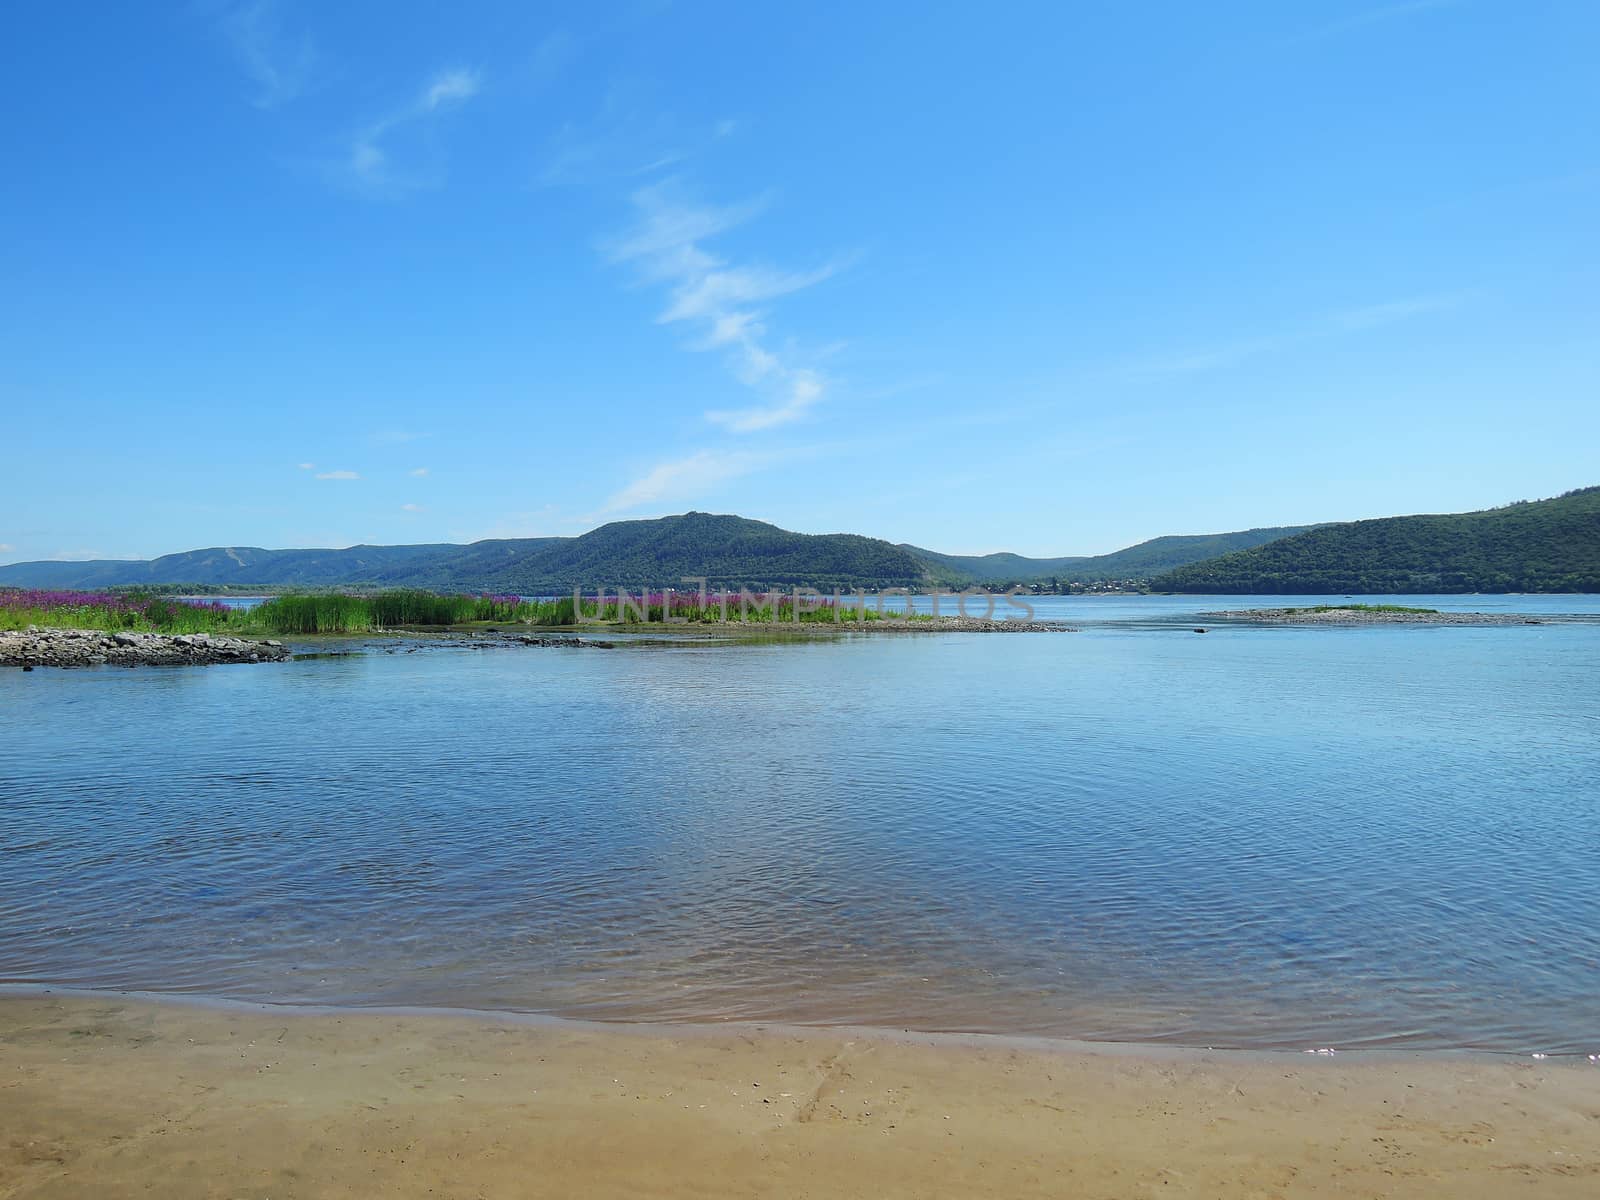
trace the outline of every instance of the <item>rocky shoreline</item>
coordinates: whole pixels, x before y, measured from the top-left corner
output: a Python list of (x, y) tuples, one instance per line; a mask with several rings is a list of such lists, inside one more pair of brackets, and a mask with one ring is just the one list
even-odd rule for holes
[(289, 659), (293, 653), (280, 641), (260, 641), (203, 634), (168, 635), (127, 631), (105, 632), (96, 630), (29, 627), (20, 631), (0, 631), (0, 666), (19, 667), (25, 671), (40, 667), (49, 667), (211, 665), (281, 661)]
[(1242, 621), (1254, 623), (1336, 625), (1386, 625), (1399, 624), (1432, 625), (1543, 625), (1543, 620), (1519, 614), (1495, 613), (1385, 611), (1380, 609), (1316, 608), (1265, 608), (1201, 613), (1202, 617), (1215, 621)]

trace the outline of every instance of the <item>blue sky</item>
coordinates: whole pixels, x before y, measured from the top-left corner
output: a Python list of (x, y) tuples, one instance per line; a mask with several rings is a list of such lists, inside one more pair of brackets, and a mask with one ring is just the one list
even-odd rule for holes
[(1480, 507), (1600, 482), (1599, 5), (1481, 0), (1341, 3), (420, 5), (221, 3), (20, 7), (7, 16), (0, 200), (0, 558), (141, 557), (207, 545), (316, 546), (578, 533), (605, 521), (697, 509), (741, 513), (807, 532), (855, 531), (957, 552), (1094, 553), (1165, 533)]

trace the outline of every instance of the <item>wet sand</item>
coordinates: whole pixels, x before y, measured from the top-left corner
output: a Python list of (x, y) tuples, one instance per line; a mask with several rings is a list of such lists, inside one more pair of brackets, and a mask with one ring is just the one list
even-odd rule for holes
[(1593, 1196), (1600, 1193), (1600, 1069), (1586, 1062), (1419, 1055), (1376, 1057), (1126, 1050), (978, 1039), (731, 1027), (702, 1030), (608, 1028), (453, 1015), (312, 1011), (151, 1001), (118, 994), (0, 993), (0, 1197), (497, 1197), (501, 1196), (804, 1197), (1054, 1196), (1421, 1197)]

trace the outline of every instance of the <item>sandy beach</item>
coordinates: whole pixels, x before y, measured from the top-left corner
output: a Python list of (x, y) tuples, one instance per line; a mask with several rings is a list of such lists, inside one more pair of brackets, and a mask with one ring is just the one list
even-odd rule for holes
[(1128, 1050), (979, 1039), (780, 1029), (616, 1029), (464, 1015), (405, 1014), (158, 1002), (115, 994), (0, 993), (0, 1197), (641, 1196), (1297, 1196), (1592, 1196), (1600, 1186), (1600, 1070), (1586, 1062), (1443, 1055), (1367, 1056)]

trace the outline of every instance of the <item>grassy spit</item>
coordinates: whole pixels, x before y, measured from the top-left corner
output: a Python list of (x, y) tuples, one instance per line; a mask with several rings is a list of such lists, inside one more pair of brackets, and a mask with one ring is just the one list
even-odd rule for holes
[(841, 624), (894, 619), (931, 620), (929, 614), (907, 614), (903, 608), (881, 611), (870, 605), (849, 606), (829, 599), (795, 599), (792, 594), (779, 592), (725, 596), (670, 593), (632, 594), (625, 600), (603, 596), (530, 601), (514, 595), (450, 595), (415, 589), (392, 590), (369, 595), (327, 593), (278, 595), (249, 610), (231, 608), (217, 601), (133, 592), (84, 592), (0, 589), (0, 629), (23, 629), (28, 625), (181, 634), (204, 632), (270, 635), (358, 634), (396, 628), (445, 627), (485, 623), (562, 627), (585, 621), (606, 624), (723, 624)]
[(130, 592), (104, 593), (0, 589), (0, 629), (22, 629), (29, 625), (168, 633), (224, 632), (242, 634), (280, 634), (359, 633), (404, 626), (444, 626), (493, 621), (559, 625), (572, 623), (572, 601), (527, 602), (516, 596), (439, 595), (419, 590), (396, 590), (363, 597), (339, 594), (280, 595), (250, 610), (231, 608), (219, 602)]

